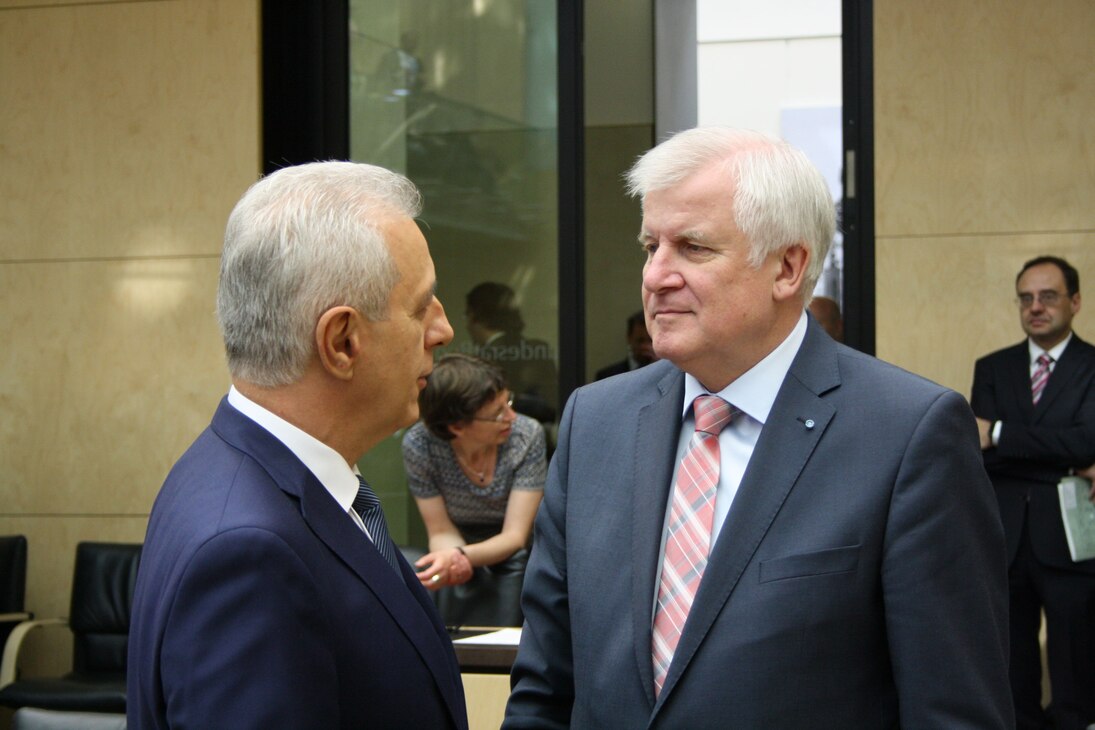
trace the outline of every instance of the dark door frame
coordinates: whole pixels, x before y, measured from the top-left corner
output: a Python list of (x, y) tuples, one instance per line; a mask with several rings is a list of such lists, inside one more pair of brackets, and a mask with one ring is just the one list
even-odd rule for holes
[(875, 273), (875, 228), (873, 82), (873, 0), (842, 0), (842, 37), (844, 192), (841, 208), (841, 225), (844, 236), (843, 307), (845, 343), (873, 356), (876, 350)]

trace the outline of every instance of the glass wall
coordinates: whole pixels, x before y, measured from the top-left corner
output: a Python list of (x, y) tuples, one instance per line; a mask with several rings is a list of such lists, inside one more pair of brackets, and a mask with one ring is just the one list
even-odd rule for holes
[[(506, 370), (518, 409), (545, 422), (549, 432), (558, 411), (558, 261), (556, 24), (555, 3), (538, 0), (350, 0), (350, 153), (353, 160), (379, 164), (405, 173), (422, 191), (425, 202), (421, 223), (437, 269), (439, 294), (456, 334), (449, 351), (469, 352), (494, 359)], [(406, 490), (400, 451), (400, 432), (366, 456), (360, 465), (378, 487), (397, 541), (425, 543), (415, 508)]]
[[(836, 205), (843, 196), (842, 105), (842, 9), (840, 0), (774, 0), (761, 4), (748, 0), (697, 0), (698, 123), (703, 124), (724, 124), (759, 130), (784, 138), (803, 150), (826, 177)], [(843, 237), (838, 231), (815, 294), (843, 301)]]

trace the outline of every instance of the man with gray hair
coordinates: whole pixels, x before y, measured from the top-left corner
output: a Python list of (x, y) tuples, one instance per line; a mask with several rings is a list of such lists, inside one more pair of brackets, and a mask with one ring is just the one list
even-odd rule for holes
[(453, 332), (435, 293), (435, 273), (426, 242), (414, 220), (421, 208), (419, 193), (404, 176), (370, 165), (331, 161), (281, 169), (253, 185), (234, 208), (226, 229), (217, 305), (233, 385), (209, 425), (171, 470), (152, 509), (134, 596), (128, 658), (128, 726), (131, 730), (176, 727), (225, 728), (467, 728), (461, 679), (451, 643), (429, 597), (392, 542), (376, 495), (357, 471), (357, 460), (382, 440), (418, 419), (417, 398), (432, 368), (432, 350), (451, 341)]
[(1007, 585), (1002, 531), (990, 484), (981, 465), (975, 420), (962, 396), (834, 342), (805, 311), (834, 232), (834, 208), (823, 178), (800, 151), (767, 136), (720, 127), (681, 132), (644, 155), (628, 174), (631, 191), (642, 198), (643, 303), (658, 363), (578, 389), (567, 402), (535, 532), (522, 600), (525, 621), (504, 728), (1012, 728), (1007, 674)]

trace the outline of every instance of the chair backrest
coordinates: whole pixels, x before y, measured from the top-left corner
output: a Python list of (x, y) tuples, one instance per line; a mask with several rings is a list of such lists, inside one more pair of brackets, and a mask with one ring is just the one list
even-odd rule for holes
[(21, 535), (0, 537), (0, 613), (24, 612), (27, 559), (27, 542), (25, 537)]
[(75, 673), (96, 672), (124, 672), (126, 667), (127, 643), (134, 589), (142, 544), (131, 544), (84, 542), (77, 545), (69, 622), (74, 638), (73, 669)]
[(444, 623), (449, 627), (485, 626), (504, 627), (521, 626), (523, 621), (520, 600), (525, 570), (529, 554), (527, 550), (522, 549), (503, 562), (492, 566), (476, 568), (473, 579), (465, 584), (443, 588), (435, 593), (435, 601)]

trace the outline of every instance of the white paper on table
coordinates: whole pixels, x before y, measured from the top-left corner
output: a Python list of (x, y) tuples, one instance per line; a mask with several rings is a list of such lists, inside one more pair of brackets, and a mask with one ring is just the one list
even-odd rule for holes
[(521, 627), (514, 627), (512, 628), (505, 628), (486, 633), (454, 640), (454, 643), (463, 644), (510, 646), (515, 647), (519, 645), (521, 634)]

